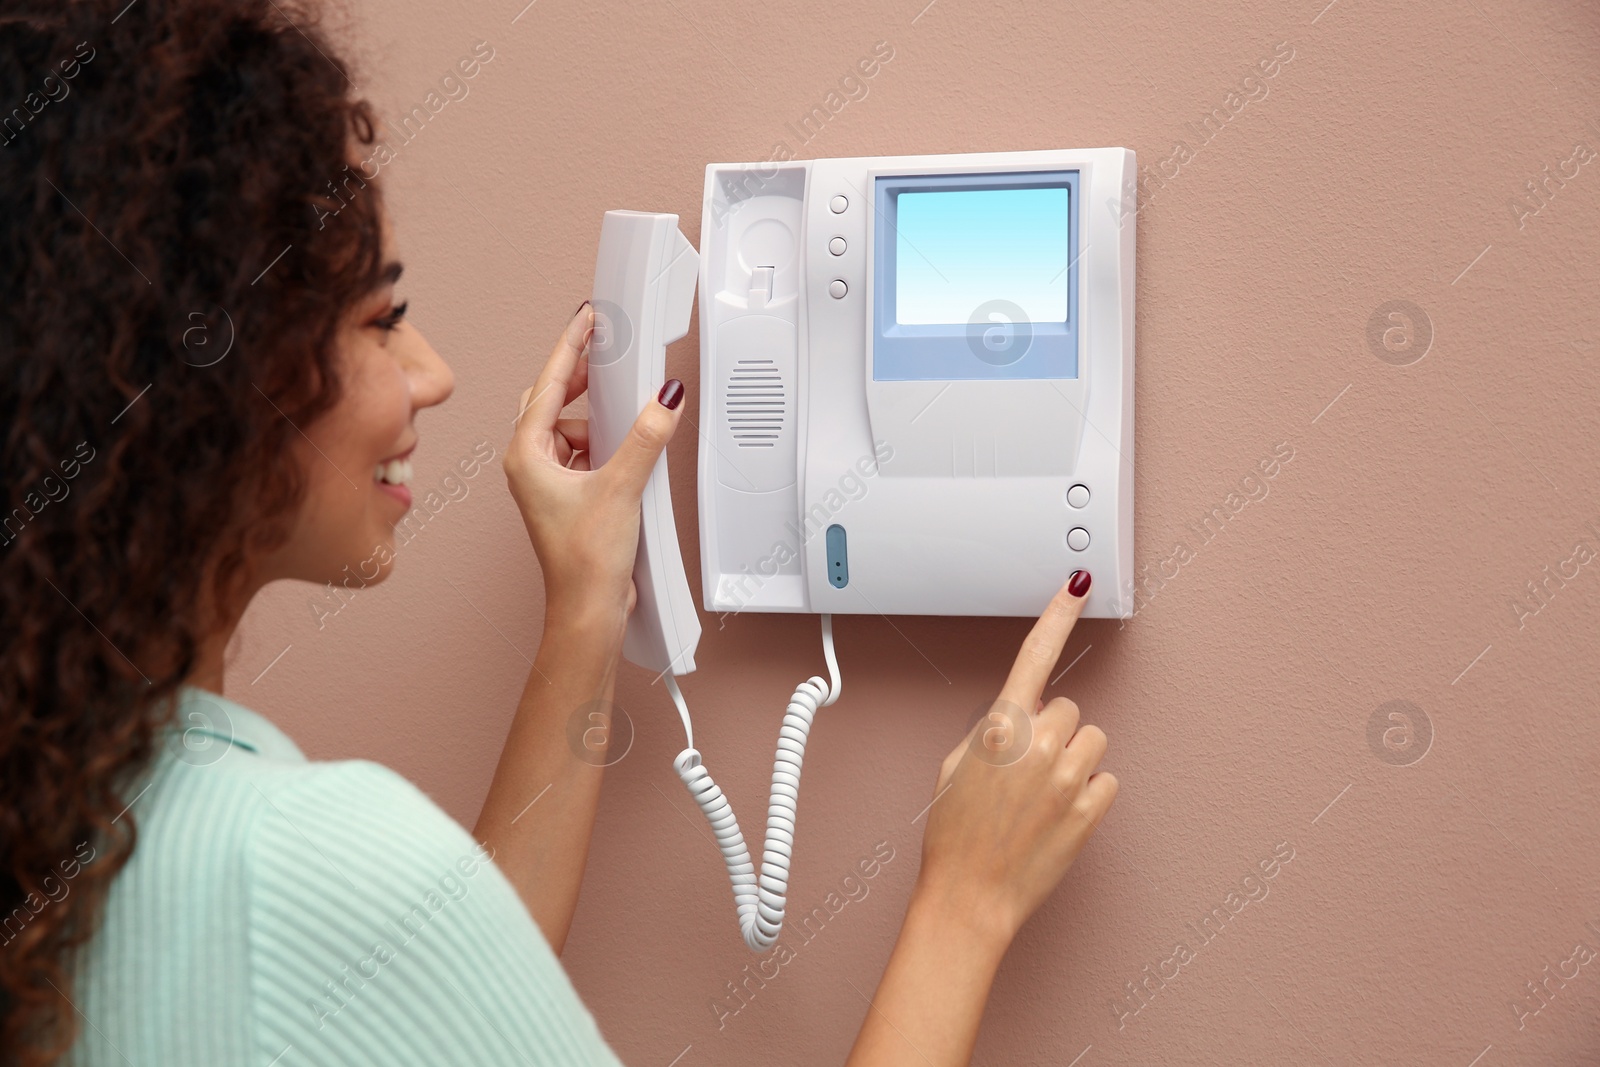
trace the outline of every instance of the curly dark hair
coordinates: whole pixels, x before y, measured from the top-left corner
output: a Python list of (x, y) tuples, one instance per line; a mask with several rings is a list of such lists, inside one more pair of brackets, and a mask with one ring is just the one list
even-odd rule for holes
[(288, 444), (338, 400), (336, 333), (347, 312), (382, 276), (381, 204), (375, 184), (350, 185), (352, 152), (374, 141), (374, 121), (312, 9), (287, 0), (2, 0), (0, 17), (0, 189), (0, 633), (0, 1057), (25, 1067), (56, 1062), (77, 1037), (69, 998), (74, 958), (93, 933), (111, 881), (132, 854), (136, 838), (126, 787), (148, 765), (203, 641), (238, 604), (245, 564), (283, 541), (306, 486)]

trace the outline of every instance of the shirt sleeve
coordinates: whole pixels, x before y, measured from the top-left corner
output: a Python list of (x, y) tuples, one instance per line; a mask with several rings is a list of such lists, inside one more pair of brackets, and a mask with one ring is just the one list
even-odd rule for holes
[(309, 764), (258, 786), (263, 802), (251, 831), (246, 863), (251, 976), (257, 1063), (282, 1067), (350, 1065), (589, 1065), (621, 1067), (546, 940), (509, 881), (465, 830), (402, 776), (372, 761), (356, 760)]

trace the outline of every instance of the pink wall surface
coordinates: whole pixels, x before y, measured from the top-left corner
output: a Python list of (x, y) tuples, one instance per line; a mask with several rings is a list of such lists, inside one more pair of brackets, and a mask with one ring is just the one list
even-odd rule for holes
[[(1016, 943), (998, 978), (975, 1055), (980, 1065), (1417, 1064), (1484, 1067), (1600, 1063), (1600, 964), (1576, 946), (1600, 947), (1600, 654), (1600, 422), (1594, 359), (1600, 354), (1600, 25), (1581, 3), (1418, 3), (1026, 4), (942, 0), (871, 4), (389, 0), (342, 15), (366, 92), (390, 115), (418, 105), (480, 40), (494, 56), (384, 168), (415, 320), (457, 371), (456, 396), (419, 420), (418, 498), (482, 440), (503, 452), (518, 398), (589, 285), (602, 212), (617, 207), (678, 212), (696, 242), (704, 164), (769, 158), (781, 144), (797, 157), (1131, 146), (1149, 176), (1138, 221), (1136, 556), (1148, 579), (1132, 621), (1080, 623), (1055, 686), (1108, 732), (1122, 794), (1080, 861)], [(673, 708), (646, 672), (627, 664), (617, 692), (637, 735), (608, 778), (566, 966), (614, 1046), (633, 1065), (842, 1062), (892, 944), (917, 870), (921, 823), (938, 763), (1003, 679), (1026, 620), (848, 617), (836, 622), (846, 692), (813, 729), (800, 813), (791, 914), (846, 901), (812, 938), (785, 932), (795, 956), (761, 983), (738, 936), (725, 871), (669, 764), (684, 740)], [(278, 586), (260, 597), (232, 650), (228, 695), (273, 716), (315, 758), (371, 757), (401, 770), (470, 827), (541, 633), (541, 576), (497, 464), (490, 464), (401, 550), (395, 576), (319, 620), (310, 586)], [(781, 706), (797, 682), (823, 668), (814, 617), (754, 616), (705, 620), (698, 672), (684, 679), (701, 747), (750, 834), (762, 815)], [(696, 577), (695, 432), (687, 423), (669, 449), (685, 562)], [(697, 331), (669, 351), (697, 418)], [(843, 880), (883, 841), (894, 857), (848, 898)], [(849, 96), (840, 81), (881, 42), (893, 57)], [(836, 91), (844, 105), (808, 140), (795, 125)], [(1231, 900), (1238, 912), (1208, 942), (1191, 927)], [(1412, 328), (1386, 334), (1392, 301), (1403, 301)], [(1218, 506), (1231, 516), (1209, 541), (1196, 528)], [(1212, 136), (1196, 130), (1219, 107), (1232, 117)]]

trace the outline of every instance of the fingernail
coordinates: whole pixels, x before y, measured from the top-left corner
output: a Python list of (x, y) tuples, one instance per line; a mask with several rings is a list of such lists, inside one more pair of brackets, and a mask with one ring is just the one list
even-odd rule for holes
[(574, 312), (572, 317), (576, 317), (586, 307), (591, 303), (586, 298), (577, 308)]
[(1072, 596), (1079, 597), (1085, 596), (1091, 587), (1091, 574), (1085, 570), (1077, 570), (1070, 577), (1068, 585), (1068, 591)]
[(658, 400), (662, 405), (670, 410), (675, 410), (683, 400), (684, 391), (682, 383), (677, 379), (668, 379), (658, 393)]

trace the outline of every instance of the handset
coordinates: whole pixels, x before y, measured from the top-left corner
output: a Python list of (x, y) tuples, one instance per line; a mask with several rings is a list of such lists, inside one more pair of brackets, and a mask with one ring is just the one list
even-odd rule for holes
[[(591, 299), (596, 321), (590, 343), (588, 383), (591, 468), (597, 468), (615, 454), (646, 402), (652, 402), (665, 377), (665, 346), (688, 333), (700, 256), (679, 230), (677, 214), (612, 210), (604, 214)], [(626, 628), (622, 655), (631, 662), (662, 674), (680, 675), (692, 672), (701, 629), (688, 584), (673, 515), (666, 454), (662, 452), (643, 491), (639, 542), (633, 575), (638, 600)]]

